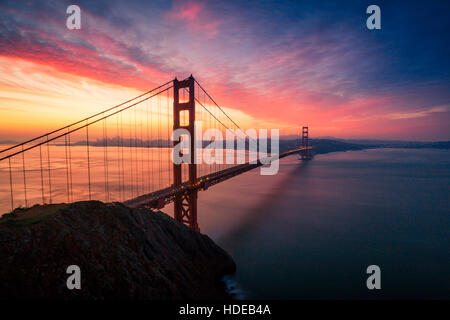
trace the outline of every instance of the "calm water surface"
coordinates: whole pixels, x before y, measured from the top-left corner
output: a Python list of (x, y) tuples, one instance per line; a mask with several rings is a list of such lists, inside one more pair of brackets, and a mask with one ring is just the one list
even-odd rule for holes
[[(236, 277), (244, 298), (293, 299), (401, 298), (450, 298), (450, 217), (449, 212), (450, 150), (436, 150), (376, 149), (374, 150), (343, 152), (317, 156), (307, 164), (302, 164), (295, 155), (282, 160), (279, 174), (275, 176), (259, 176), (259, 169), (241, 175), (201, 193), (199, 201), (199, 219), (202, 232), (208, 234), (234, 257), (238, 269)], [(369, 291), (366, 287), (366, 267), (373, 264), (381, 267), (381, 290)]]
[[(208, 235), (232, 255), (237, 264), (236, 278), (242, 296), (246, 298), (290, 299), (403, 298), (450, 298), (450, 237), (449, 192), (450, 180), (450, 150), (436, 150), (377, 149), (320, 155), (307, 163), (301, 163), (296, 155), (280, 160), (280, 172), (274, 176), (261, 176), (258, 168), (199, 193), (199, 223), (202, 232)], [(105, 198), (105, 149), (93, 146), (90, 151), (91, 167), (91, 192), (93, 198), (105, 201), (118, 201), (131, 198), (140, 192), (159, 189), (169, 185), (171, 174), (170, 149), (125, 148), (123, 155), (114, 148), (108, 148), (108, 198)], [(28, 204), (49, 201), (50, 192), (46, 155), (50, 151), (51, 159), (52, 199), (54, 203), (88, 199), (88, 176), (85, 147), (72, 147), (72, 195), (67, 190), (67, 166), (64, 147), (51, 145), (50, 150), (43, 149), (43, 173), (41, 169), (39, 149), (34, 149), (25, 155)], [(14, 207), (24, 205), (23, 164), (21, 156), (11, 160)], [(4, 162), (0, 166), (0, 213), (11, 210), (9, 164)], [(373, 264), (380, 265), (382, 274), (380, 291), (369, 291), (366, 287), (366, 267)], [(199, 173), (204, 175), (215, 168), (201, 167)], [(172, 216), (172, 205), (163, 209)], [(119, 180), (120, 172), (125, 173), (123, 181)]]

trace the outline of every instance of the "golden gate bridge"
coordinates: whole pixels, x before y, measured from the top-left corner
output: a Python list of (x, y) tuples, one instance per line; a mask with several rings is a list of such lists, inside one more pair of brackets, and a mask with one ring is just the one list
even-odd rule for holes
[[(198, 139), (194, 124), (199, 120), (205, 130), (215, 129), (225, 134), (231, 132), (239, 139), (250, 140), (239, 126), (194, 78), (190, 77), (183, 80), (171, 80), (134, 98), (58, 129), (1, 150), (0, 157), (0, 209), (5, 208), (8, 201), (12, 211), (19, 206), (27, 207), (31, 204), (49, 204), (66, 201), (99, 200), (106, 202), (119, 201), (132, 208), (162, 209), (166, 204), (173, 202), (175, 219), (198, 231), (197, 210), (198, 191), (203, 191), (216, 184), (280, 158), (299, 153), (302, 160), (309, 160), (311, 147), (308, 141), (308, 127), (302, 127), (301, 143), (290, 150), (270, 156), (259, 150), (254, 161), (245, 150), (240, 150), (233, 145), (234, 151), (243, 153), (245, 161), (239, 164), (218, 162), (208, 163), (196, 163), (198, 148), (194, 143)], [(178, 129), (185, 129), (190, 135), (189, 161), (178, 164), (172, 161), (172, 153), (177, 142), (172, 140), (172, 133)], [(201, 148), (204, 142), (201, 137)]]

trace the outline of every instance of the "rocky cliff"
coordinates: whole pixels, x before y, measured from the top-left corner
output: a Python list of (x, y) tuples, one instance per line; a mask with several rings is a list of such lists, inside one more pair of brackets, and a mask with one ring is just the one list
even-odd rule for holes
[[(119, 203), (106, 204), (96, 201), (89, 201), (70, 204), (64, 204), (37, 206), (27, 209), (18, 209), (0, 218), (0, 298), (96, 299), (226, 299), (220, 280), (223, 275), (234, 272), (235, 264), (228, 254), (216, 245), (205, 235), (192, 231), (165, 214), (144, 209), (131, 209)], [(66, 271), (69, 265), (78, 265), (81, 271), (81, 289), (68, 290), (66, 280), (70, 275)]]

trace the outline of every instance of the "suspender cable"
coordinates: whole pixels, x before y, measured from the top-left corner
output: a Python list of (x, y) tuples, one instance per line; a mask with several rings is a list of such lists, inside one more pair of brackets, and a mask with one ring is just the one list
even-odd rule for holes
[(42, 199), (42, 203), (45, 204), (44, 190), (43, 173), (42, 155), (42, 150), (41, 146), (39, 146), (40, 162), (40, 169), (41, 185)]
[(120, 140), (119, 123), (119, 116), (117, 116), (116, 119), (116, 125), (117, 143), (116, 141), (117, 147), (117, 169), (118, 187), (118, 195), (117, 199), (119, 199), (120, 201), (124, 201), (123, 200), (121, 197), (120, 191), (121, 189), (121, 180), (120, 157), (120, 145), (119, 138)]
[(170, 147), (171, 143), (170, 134), (170, 108), (169, 97), (169, 93), (167, 90), (166, 95), (167, 117), (167, 145), (168, 153), (167, 151), (168, 161), (168, 186), (172, 185), (171, 184), (171, 164)]
[[(72, 166), (71, 149), (71, 145), (70, 134), (67, 135), (68, 139), (68, 146), (69, 164), (69, 168), (70, 188), (71, 202), (73, 202), (73, 192), (72, 175)], [(68, 131), (70, 131), (70, 128), (68, 128)]]
[(150, 144), (149, 125), (149, 103), (150, 102), (146, 101), (146, 130), (147, 150), (147, 193), (150, 193), (151, 188), (150, 183)]
[(120, 137), (121, 149), (121, 161), (122, 175), (121, 173), (122, 184), (121, 182), (122, 187), (121, 196), (124, 201), (125, 193), (125, 189), (124, 182), (125, 184), (125, 179), (124, 174), (125, 176), (124, 159), (124, 154), (123, 135), (123, 115), (124, 114), (120, 113), (120, 127), (121, 133)]
[(66, 171), (66, 182), (67, 196), (67, 200), (69, 204), (70, 202), (70, 198), (69, 181), (69, 171), (68, 158), (67, 141), (67, 136), (64, 136), (65, 140), (65, 153)]
[(134, 148), (133, 148), (135, 156), (135, 174), (136, 192), (136, 196), (139, 196), (139, 189), (138, 176), (139, 178), (138, 169), (138, 158), (137, 139), (137, 127), (136, 112), (136, 108), (133, 108), (134, 122)]
[[(90, 126), (86, 125), (86, 141), (88, 166), (88, 186), (89, 196), (89, 200), (92, 200), (91, 189), (91, 180), (90, 165), (90, 161), (89, 142), (89, 127)], [(86, 122), (87, 123), (88, 123), (87, 119)]]
[[(111, 142), (108, 142), (108, 128), (107, 119), (108, 118), (116, 114), (121, 113), (121, 120), (123, 111), (137, 105), (142, 102), (147, 101), (158, 94), (158, 104), (159, 110), (158, 119), (158, 139), (156, 142), (158, 148), (159, 160), (159, 182), (160, 186), (170, 185), (171, 180), (170, 175), (171, 171), (170, 164), (170, 157), (168, 156), (167, 161), (169, 168), (165, 169), (166, 157), (161, 153), (167, 151), (166, 144), (170, 142), (170, 118), (166, 119), (167, 125), (167, 141), (165, 142), (163, 136), (166, 136), (163, 126), (165, 125), (164, 119), (162, 119), (163, 115), (170, 117), (170, 111), (165, 112), (162, 109), (164, 105), (161, 100), (165, 95), (166, 97), (167, 107), (171, 103), (169, 102), (170, 96), (169, 91), (166, 95), (160, 94), (174, 87), (172, 86), (163, 85), (157, 88), (162, 88), (158, 93), (156, 89), (151, 90), (156, 94), (149, 96), (142, 95), (131, 100), (137, 100), (133, 104), (124, 106), (125, 103), (119, 105), (109, 109), (108, 110), (114, 110), (108, 113), (104, 111), (88, 118), (84, 119), (85, 124), (78, 125), (82, 120), (64, 127), (28, 141), (27, 142), (37, 141), (32, 145), (27, 146), (26, 143), (18, 144), (19, 151), (8, 148), (8, 150), (12, 150), (11, 154), (0, 156), (0, 161), (8, 159), (8, 163), (10, 166), (10, 192), (12, 196), (11, 206), (14, 207), (14, 198), (21, 198), (21, 195), (17, 196), (17, 191), (12, 189), (19, 186), (13, 184), (13, 178), (12, 169), (19, 171), (20, 169), (20, 165), (15, 167), (11, 159), (14, 155), (22, 154), (22, 167), (24, 196), (25, 206), (28, 206), (28, 197), (30, 197), (30, 190), (34, 191), (33, 185), (30, 188), (30, 182), (37, 183), (39, 178), (35, 179), (30, 175), (30, 169), (27, 169), (26, 160), (30, 163), (30, 158), (25, 159), (25, 152), (32, 149), (39, 147), (39, 156), (40, 184), (37, 189), (40, 187), (42, 202), (46, 202), (53, 203), (53, 199), (55, 196), (52, 189), (54, 184), (57, 188), (56, 196), (55, 200), (60, 201), (59, 197), (61, 189), (60, 188), (61, 174), (64, 174), (64, 167), (60, 168), (59, 162), (60, 164), (61, 155), (63, 155), (65, 162), (65, 176), (66, 184), (67, 202), (73, 202), (77, 197), (73, 195), (73, 170), (71, 152), (72, 152), (71, 147), (72, 133), (86, 127), (86, 152), (87, 154), (89, 199), (91, 200), (96, 197), (94, 186), (91, 182), (96, 182), (94, 178), (92, 181), (91, 173), (90, 154), (89, 127), (98, 122), (103, 120), (103, 141), (105, 185), (105, 189), (107, 200), (108, 201), (115, 197), (115, 194), (111, 196), (110, 191), (111, 187), (109, 182), (109, 161), (112, 155), (108, 155), (108, 143), (109, 143), (111, 147)], [(145, 188), (144, 183), (145, 175), (145, 170), (144, 166), (145, 156), (142, 152), (145, 152), (144, 129), (144, 120), (140, 118), (140, 133), (141, 137), (139, 142), (138, 137), (137, 118), (140, 114), (135, 114), (135, 127), (134, 152), (136, 152), (133, 162), (137, 167), (132, 167), (133, 171), (133, 175), (136, 174), (136, 180), (132, 185), (134, 195), (134, 188), (137, 188), (137, 194), (141, 196), (142, 192)], [(124, 190), (124, 185), (126, 184), (120, 181), (124, 181), (124, 174), (120, 174), (125, 172), (125, 160), (123, 154), (123, 139), (120, 138), (120, 131), (123, 130), (122, 126), (119, 128), (118, 118), (116, 118), (116, 130), (118, 134), (117, 141), (111, 140), (118, 145), (116, 151), (112, 153), (117, 153), (117, 165), (118, 171), (117, 171), (119, 194)], [(53, 146), (59, 147), (55, 149), (53, 157), (59, 156), (53, 160), (55, 166), (52, 165), (51, 152), (51, 145), (52, 141), (64, 137), (64, 153), (58, 151), (61, 145), (57, 143)], [(112, 172), (114, 177), (112, 181), (116, 180), (116, 173), (113, 171), (116, 170), (116, 164), (114, 164)], [(149, 140), (147, 146), (151, 147), (151, 140), (149, 136)], [(45, 151), (42, 146), (46, 144), (48, 149)], [(166, 174), (170, 174), (166, 182), (165, 178)], [(150, 185), (151, 181), (149, 178), (148, 187), (150, 189)], [(44, 185), (48, 180), (48, 187), (45, 187)], [(94, 128), (95, 136), (98, 129)], [(92, 117), (100, 115), (99, 119)], [(46, 177), (45, 170), (48, 174), (48, 178), (44, 178)], [(139, 110), (141, 109), (134, 108), (135, 112)], [(39, 137), (44, 137), (40, 142)], [(147, 156), (149, 158), (150, 147)], [(6, 151), (6, 150), (0, 150), (0, 153)], [(141, 152), (139, 156), (137, 156), (137, 152)], [(32, 157), (32, 159), (37, 161), (37, 156), (36, 159)], [(123, 106), (122, 108), (116, 108), (119, 106)], [(151, 116), (151, 112), (146, 116)], [(116, 158), (113, 154), (112, 158), (112, 159)], [(97, 169), (92, 166), (92, 170)], [(148, 174), (152, 173), (149, 169)], [(130, 138), (132, 146), (133, 141)], [(47, 188), (49, 193), (47, 197)], [(94, 196), (91, 194), (94, 190)], [(75, 151), (79, 151), (77, 147)], [(46, 156), (43, 152), (47, 152)], [(139, 161), (141, 162), (139, 169)], [(76, 161), (74, 165), (78, 165)], [(134, 183), (138, 184), (134, 187)], [(166, 84), (172, 83), (171, 81)], [(113, 190), (116, 190), (114, 186)]]
[(145, 186), (144, 167), (144, 150), (143, 131), (143, 119), (141, 115), (140, 118), (140, 150), (141, 166), (141, 170), (140, 174), (142, 187), (141, 191), (143, 195), (145, 192)]
[[(155, 144), (154, 146), (153, 131), (153, 121), (154, 117), (152, 111), (150, 114), (151, 127), (150, 129), (152, 138), (152, 142), (151, 161), (151, 171), (152, 191), (153, 189), (155, 184), (154, 183), (155, 174), (154, 169), (154, 161), (155, 159), (154, 154)], [(150, 100), (150, 106), (152, 109), (152, 103)]]
[(27, 200), (27, 193), (26, 178), (25, 165), (25, 161), (23, 149), (23, 144), (22, 146), (22, 161), (23, 177), (24, 189), (24, 193), (25, 207), (28, 207)]
[(105, 195), (107, 198), (107, 172), (106, 147), (105, 131), (105, 127), (106, 119), (105, 120), (104, 118), (102, 131), (103, 135), (103, 155), (104, 169), (103, 167), (104, 175), (104, 185)]
[(52, 204), (52, 192), (51, 177), (51, 173), (50, 156), (50, 146), (48, 136), (47, 137), (47, 159), (48, 167), (49, 185), (49, 192), (50, 204)]
[(12, 175), (11, 162), (11, 158), (9, 158), (9, 172), (10, 184), (10, 188), (11, 204), (11, 211), (15, 210), (14, 209), (14, 203), (13, 190)]
[(131, 190), (131, 194), (133, 198), (134, 196), (134, 188), (133, 186), (134, 182), (133, 167), (133, 158), (132, 139), (132, 116), (131, 109), (129, 115), (130, 115), (129, 120), (129, 143), (128, 147), (130, 152), (130, 163), (131, 171), (130, 169), (131, 177), (131, 184), (130, 182)]
[(173, 86), (169, 86), (171, 87), (166, 88), (151, 96), (145, 98), (133, 104), (123, 108), (111, 114), (105, 116), (99, 119), (93, 121), (88, 124), (80, 126), (74, 129), (73, 129), (66, 133), (61, 134), (55, 137), (49, 139), (47, 135), (47, 141), (42, 142), (38, 143), (37, 144), (27, 148), (23, 149), (23, 151), (19, 151), (0, 158), (0, 161), (12, 157), (25, 151), (26, 151), (55, 140), (61, 137), (70, 133), (72, 133), (82, 129), (88, 125), (90, 125), (94, 124), (123, 111), (129, 109), (134, 106), (142, 102), (152, 98), (169, 89), (173, 88)]
[[(142, 94), (126, 101), (110, 108), (103, 111), (95, 114), (66, 126), (34, 138), (13, 146), (7, 148), (2, 150), (0, 150), (0, 153), (2, 153), (15, 148), (19, 146), (22, 146), (29, 143), (45, 137), (47, 136), (47, 140), (49, 135), (53, 134), (67, 128), (72, 127), (85, 121), (87, 122), (89, 120), (100, 115), (113, 110), (126, 104), (144, 96), (162, 88), (167, 85), (171, 83), (172, 83), (173, 80), (171, 80), (167, 82)], [(165, 89), (166, 90), (171, 88), (172, 87)]]
[(236, 122), (231, 119), (225, 112), (215, 101), (201, 85), (194, 78), (194, 80), (202, 90), (210, 99), (222, 112), (231, 122), (235, 124), (237, 128), (239, 128), (243, 133), (243, 130), (238, 126)]
[(160, 189), (162, 185), (161, 176), (161, 170), (162, 172), (161, 163), (161, 99), (159, 95), (157, 99), (158, 103), (158, 161), (159, 159), (158, 184), (158, 185)]

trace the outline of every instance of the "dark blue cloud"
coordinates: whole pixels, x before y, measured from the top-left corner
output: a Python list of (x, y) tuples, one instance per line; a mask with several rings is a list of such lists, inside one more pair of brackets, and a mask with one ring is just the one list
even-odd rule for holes
[[(444, 85), (448, 84), (450, 67), (450, 42), (448, 36), (450, 29), (450, 20), (448, 16), (450, 9), (450, 1), (375, 1), (381, 8), (382, 30), (367, 30), (366, 25), (366, 9), (373, 1), (323, 1), (283, 1), (263, 2), (259, 1), (225, 2), (217, 2), (214, 6), (227, 14), (238, 10), (245, 28), (245, 20), (249, 29), (253, 28), (252, 35), (257, 39), (256, 44), (262, 47), (269, 42), (278, 42), (279, 48), (294, 49), (301, 49), (313, 35), (321, 43), (339, 47), (339, 56), (347, 55), (353, 60), (340, 71), (359, 81), (361, 89), (369, 90), (385, 86), (421, 82), (426, 83), (433, 81)], [(312, 53), (320, 64), (321, 56), (331, 53), (326, 51), (318, 52), (317, 48), (311, 47)], [(343, 58), (342, 63), (350, 62)], [(235, 7), (231, 11), (229, 7)]]

